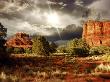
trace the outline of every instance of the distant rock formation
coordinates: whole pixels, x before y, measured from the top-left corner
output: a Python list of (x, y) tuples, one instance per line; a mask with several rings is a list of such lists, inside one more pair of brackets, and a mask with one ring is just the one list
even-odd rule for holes
[(15, 36), (14, 36), (8, 40), (7, 39), (6, 46), (9, 47), (16, 47), (27, 48), (31, 48), (32, 47), (32, 43), (31, 39), (30, 39), (28, 34), (22, 32), (20, 33), (16, 33)]
[(86, 22), (83, 27), (83, 31), (82, 38), (86, 40), (87, 43), (91, 46), (102, 46), (100, 45), (105, 46), (110, 46), (110, 21), (96, 21), (90, 20)]

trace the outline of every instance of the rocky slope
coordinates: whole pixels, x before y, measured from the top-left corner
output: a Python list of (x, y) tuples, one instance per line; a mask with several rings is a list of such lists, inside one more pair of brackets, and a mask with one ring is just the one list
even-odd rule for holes
[(30, 39), (28, 34), (24, 33), (16, 33), (15, 36), (14, 36), (8, 40), (7, 39), (6, 46), (9, 47), (15, 47), (28, 48), (32, 47), (32, 41)]
[(96, 21), (90, 20), (86, 22), (83, 27), (83, 31), (82, 38), (86, 40), (87, 43), (91, 46), (102, 46), (100, 45), (105, 46), (110, 46), (110, 21)]

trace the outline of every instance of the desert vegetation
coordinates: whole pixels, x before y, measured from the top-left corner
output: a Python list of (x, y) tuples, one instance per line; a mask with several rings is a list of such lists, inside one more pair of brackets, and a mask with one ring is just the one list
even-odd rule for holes
[[(110, 69), (110, 47), (104, 46), (96, 46), (92, 47), (87, 44), (85, 40), (81, 38), (79, 39), (76, 38), (68, 41), (65, 45), (58, 45), (54, 42), (51, 42), (47, 41), (45, 37), (43, 36), (34, 35), (31, 39), (32, 40), (27, 40), (28, 37), (29, 39), (29, 35), (24, 33), (18, 33), (21, 36), (16, 35), (16, 36), (13, 41), (12, 39), (10, 40), (15, 44), (13, 45), (8, 45), (6, 44), (8, 40), (5, 39), (7, 30), (6, 32), (5, 30), (5, 35), (1, 35), (0, 44), (0, 82), (53, 82), (51, 81), (56, 82), (109, 82), (110, 80), (110, 75), (109, 77)], [(18, 40), (16, 41), (14, 41), (14, 40)], [(27, 42), (27, 44), (24, 43)], [(28, 47), (27, 45), (28, 43)]]

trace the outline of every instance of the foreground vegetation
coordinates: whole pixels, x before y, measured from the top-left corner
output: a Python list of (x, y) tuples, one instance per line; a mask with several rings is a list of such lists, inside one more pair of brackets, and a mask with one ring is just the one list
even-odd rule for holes
[(95, 82), (109, 81), (108, 82), (110, 81), (109, 71), (110, 72), (109, 62), (107, 62), (102, 60), (102, 55), (100, 58), (95, 56), (91, 57), (84, 57), (86, 58), (80, 57), (75, 57), (69, 56), (67, 57), (63, 56), (59, 56), (37, 57), (31, 57), (25, 58), (27, 57), (20, 57), (14, 56), (10, 58), (11, 59), (7, 61), (9, 62), (4, 63), (0, 63), (0, 82), (34, 82), (68, 82), (81, 82), (90, 82), (88, 81)]

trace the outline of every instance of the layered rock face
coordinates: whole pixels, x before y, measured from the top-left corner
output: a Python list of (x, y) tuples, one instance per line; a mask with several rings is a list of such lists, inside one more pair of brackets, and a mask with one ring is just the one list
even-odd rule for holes
[(83, 31), (82, 38), (86, 40), (87, 43), (91, 46), (110, 46), (110, 21), (101, 21), (103, 22), (99, 21), (94, 21), (90, 20), (86, 22), (83, 27)]
[(15, 36), (14, 36), (8, 40), (7, 39), (6, 46), (9, 47), (16, 47), (27, 48), (31, 48), (32, 46), (32, 41), (30, 39), (28, 34), (24, 33), (16, 33)]

